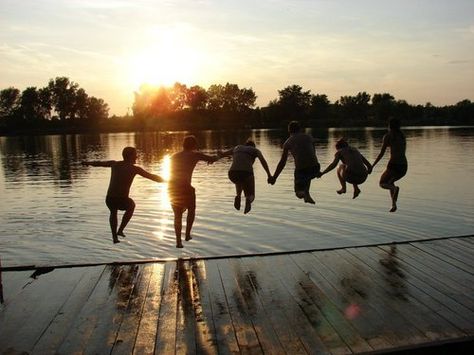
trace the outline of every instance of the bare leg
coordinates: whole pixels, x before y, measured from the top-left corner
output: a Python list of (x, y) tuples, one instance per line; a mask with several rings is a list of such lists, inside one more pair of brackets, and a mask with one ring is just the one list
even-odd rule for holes
[(183, 248), (182, 239), (181, 241), (182, 221), (182, 217), (184, 210), (183, 208), (173, 206), (174, 218), (174, 226), (176, 238), (176, 247), (179, 248)]
[(394, 185), (394, 182), (391, 178), (391, 180), (384, 182), (380, 181), (380, 187), (383, 189), (389, 190), (390, 192), (390, 197), (392, 201), (392, 207), (389, 212), (395, 212), (397, 209), (397, 205), (398, 193), (400, 189), (400, 188)]
[(185, 240), (188, 241), (192, 239), (191, 232), (192, 227), (195, 219), (195, 206), (194, 206), (190, 208), (189, 208), (187, 213), (186, 228), (186, 233)]
[(236, 190), (236, 196), (234, 200), (234, 205), (235, 209), (240, 210), (241, 204), (241, 196), (243, 188), (242, 184), (238, 183), (239, 184), (235, 184)]
[(353, 194), (353, 199), (355, 199), (359, 195), (361, 191), (358, 186), (357, 184), (353, 184), (354, 191)]
[(119, 243), (120, 241), (118, 240), (117, 233), (117, 223), (118, 225), (117, 216), (117, 210), (110, 210), (109, 222), (110, 224), (112, 234), (113, 242), (114, 243)]
[(254, 201), (255, 197), (255, 182), (254, 177), (253, 175), (248, 178), (244, 181), (243, 188), (246, 199), (245, 205), (244, 214), (247, 214), (251, 209), (251, 203)]
[(346, 193), (346, 182), (344, 176), (346, 165), (342, 164), (338, 166), (337, 172), (337, 176), (341, 185), (341, 189), (336, 191), (338, 194), (342, 194)]
[(119, 235), (123, 237), (125, 237), (125, 235), (123, 232), (123, 231), (127, 225), (133, 215), (135, 207), (135, 203), (134, 203), (130, 205), (129, 209), (126, 210), (122, 218), (122, 220), (119, 228), (117, 232), (117, 235)]

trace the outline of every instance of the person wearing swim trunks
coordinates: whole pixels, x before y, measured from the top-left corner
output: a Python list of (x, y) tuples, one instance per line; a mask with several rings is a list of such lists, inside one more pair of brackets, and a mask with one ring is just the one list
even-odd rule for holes
[(170, 159), (171, 163), (171, 174), (168, 188), (171, 205), (174, 213), (174, 226), (176, 238), (176, 248), (183, 248), (181, 236), (182, 226), (182, 216), (187, 209), (186, 228), (186, 232), (185, 241), (192, 240), (191, 231), (195, 218), (196, 200), (195, 188), (191, 185), (192, 174), (196, 165), (199, 161), (205, 161), (211, 164), (219, 158), (216, 156), (210, 156), (196, 151), (197, 147), (197, 139), (193, 136), (185, 136), (183, 143), (183, 150), (172, 155)]
[(354, 199), (359, 195), (361, 191), (358, 185), (362, 184), (366, 180), (368, 175), (372, 172), (372, 166), (368, 161), (357, 149), (350, 146), (348, 144), (342, 137), (335, 145), (337, 150), (333, 161), (321, 174), (321, 176), (331, 171), (338, 165), (339, 161), (341, 162), (337, 170), (337, 175), (341, 185), (341, 189), (336, 191), (338, 194), (342, 194), (346, 193), (346, 182), (352, 184), (354, 189), (353, 198)]
[(406, 138), (400, 128), (401, 124), (399, 119), (393, 118), (389, 120), (389, 132), (384, 135), (381, 150), (372, 166), (374, 167), (383, 157), (387, 148), (390, 147), (390, 158), (386, 168), (380, 179), (379, 185), (384, 189), (389, 189), (392, 205), (390, 212), (395, 212), (397, 209), (397, 204), (400, 188), (401, 187), (395, 185), (394, 183), (406, 175), (408, 166), (406, 155)]
[(240, 211), (242, 190), (245, 196), (245, 203), (244, 214), (247, 214), (251, 209), (251, 205), (255, 198), (255, 181), (253, 169), (253, 165), (257, 157), (260, 161), (267, 174), (267, 178), (272, 177), (267, 163), (260, 150), (255, 147), (255, 143), (249, 139), (244, 145), (239, 145), (229, 150), (217, 153), (219, 157), (232, 156), (232, 164), (229, 170), (228, 175), (229, 179), (235, 184), (236, 190), (236, 195), (234, 199), (234, 207)]
[[(157, 175), (150, 173), (135, 165), (137, 157), (137, 150), (133, 147), (125, 147), (122, 152), (123, 161), (83, 161), (82, 166), (105, 167), (111, 167), (111, 176), (105, 202), (110, 211), (109, 221), (112, 233), (113, 243), (120, 243), (118, 236), (125, 237), (124, 230), (133, 215), (135, 207), (135, 202), (129, 196), (130, 188), (135, 176), (138, 175), (157, 182), (162, 182), (165, 180)], [(118, 210), (125, 211), (120, 225), (117, 231), (118, 219)]]
[(268, 179), (268, 182), (273, 185), (276, 181), (281, 172), (285, 166), (287, 161), (288, 154), (290, 151), (295, 161), (294, 180), (294, 185), (295, 195), (300, 199), (304, 199), (304, 203), (316, 204), (309, 192), (312, 179), (320, 177), (320, 165), (317, 158), (314, 145), (315, 141), (311, 136), (301, 131), (301, 128), (298, 121), (291, 121), (288, 126), (288, 130), (291, 136), (284, 142), (282, 155), (273, 176)]

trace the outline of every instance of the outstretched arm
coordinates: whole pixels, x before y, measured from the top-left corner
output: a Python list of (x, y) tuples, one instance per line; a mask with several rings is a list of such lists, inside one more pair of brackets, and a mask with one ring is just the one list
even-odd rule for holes
[(212, 164), (213, 163), (219, 159), (219, 156), (212, 156), (201, 153), (196, 153), (198, 156), (198, 160), (203, 161), (209, 162), (208, 163), (208, 164)]
[(385, 135), (383, 138), (383, 144), (380, 152), (373, 164), (372, 163), (372, 168), (379, 162), (384, 155), (387, 147), (388, 145), (388, 135)]
[(372, 166), (368, 160), (362, 155), (361, 154), (363, 162), (367, 168), (368, 175), (369, 174), (371, 174), (373, 168), (372, 167)]
[(165, 180), (161, 177), (155, 174), (150, 173), (143, 169), (139, 167), (137, 167), (137, 174), (143, 177), (156, 182), (164, 182)]
[(322, 173), (321, 171), (321, 176), (329, 172), (334, 169), (337, 165), (340, 159), (339, 155), (336, 153), (333, 161)]
[(271, 173), (269, 169), (268, 165), (262, 153), (259, 151), (257, 154), (257, 156), (261, 163), (263, 167), (267, 174), (267, 178), (270, 179), (271, 177)]
[(234, 148), (231, 148), (231, 149), (224, 151), (218, 151), (217, 157), (218, 155), (219, 159), (223, 157), (231, 156), (233, 154)]
[(112, 160), (113, 161), (83, 161), (80, 163), (84, 166), (104, 167), (110, 167), (112, 166), (117, 162)]
[(269, 178), (269, 183), (274, 184), (285, 166), (287, 161), (289, 151), (288, 148), (284, 148), (282, 154), (281, 158), (278, 164), (274, 174), (273, 177)]

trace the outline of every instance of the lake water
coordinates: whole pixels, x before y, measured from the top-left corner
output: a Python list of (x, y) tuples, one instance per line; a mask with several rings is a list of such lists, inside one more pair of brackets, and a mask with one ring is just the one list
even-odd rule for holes
[[(234, 186), (226, 177), (231, 160), (225, 158), (212, 165), (198, 163), (192, 180), (197, 193), (197, 211), (193, 240), (185, 243), (185, 249), (176, 249), (173, 225), (173, 216), (168, 200), (166, 184), (158, 184), (137, 176), (130, 194), (136, 203), (135, 214), (128, 226), (126, 241), (113, 246), (108, 223), (108, 211), (104, 202), (110, 172), (109, 168), (83, 167), (80, 160), (120, 160), (123, 146), (136, 146), (139, 152), (138, 164), (148, 170), (166, 177), (169, 173), (169, 155), (180, 149), (185, 132), (158, 133), (152, 132), (106, 134), (0, 137), (0, 258), (3, 266), (72, 264), (206, 256), (221, 256), (359, 245), (470, 234), (474, 233), (474, 128), (436, 127), (404, 128), (407, 138), (408, 175), (400, 182), (399, 210), (389, 214), (390, 203), (389, 192), (378, 187), (378, 180), (387, 163), (388, 153), (361, 187), (362, 194), (353, 201), (351, 187), (346, 195), (338, 196), (335, 191), (339, 188), (335, 170), (322, 178), (313, 180), (311, 191), (317, 205), (305, 204), (293, 195), (293, 162), (291, 158), (276, 184), (272, 187), (266, 183), (266, 175), (257, 160), (255, 167), (257, 197), (251, 212), (247, 216), (233, 208)], [(280, 157), (282, 144), (287, 133), (275, 130), (251, 130), (228, 132), (205, 131), (196, 133), (202, 151), (211, 154), (218, 149), (229, 148), (252, 137), (265, 156), (273, 173)], [(333, 160), (335, 141), (343, 135), (372, 162), (379, 152), (384, 129), (326, 129), (310, 132), (318, 139), (317, 154), (323, 169)]]

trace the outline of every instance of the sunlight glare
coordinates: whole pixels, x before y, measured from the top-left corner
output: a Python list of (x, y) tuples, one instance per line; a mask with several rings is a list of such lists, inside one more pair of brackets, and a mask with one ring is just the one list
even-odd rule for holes
[(178, 31), (171, 29), (163, 29), (154, 31), (153, 35), (147, 46), (130, 58), (127, 70), (131, 84), (136, 88), (143, 84), (148, 84), (158, 86), (170, 86), (177, 82), (185, 84), (191, 84), (197, 81), (198, 68), (203, 61), (200, 52), (196, 50), (186, 37)]

